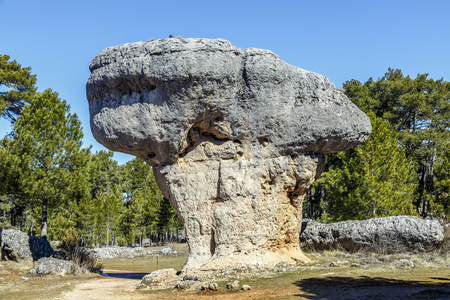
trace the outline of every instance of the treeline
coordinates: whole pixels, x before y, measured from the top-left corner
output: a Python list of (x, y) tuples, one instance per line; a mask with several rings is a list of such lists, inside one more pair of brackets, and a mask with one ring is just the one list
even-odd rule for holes
[[(61, 240), (76, 233), (88, 244), (126, 245), (140, 243), (146, 238), (157, 244), (180, 236), (182, 225), (170, 203), (162, 195), (156, 183), (150, 166), (136, 158), (120, 166), (112, 157), (112, 152), (101, 151), (93, 154), (90, 148), (83, 148), (81, 124), (75, 114), (71, 114), (69, 105), (50, 89), (37, 93), (36, 76), (6, 55), (0, 55), (0, 117), (10, 121), (12, 131), (0, 141), (0, 228), (15, 226), (28, 233), (47, 237), (52, 240)], [(332, 221), (396, 215), (412, 215), (448, 219), (450, 214), (450, 82), (429, 79), (427, 74), (420, 74), (414, 79), (403, 75), (401, 71), (389, 69), (385, 75), (377, 80), (369, 79), (365, 84), (353, 79), (344, 83), (344, 91), (349, 99), (370, 116), (373, 131), (368, 141), (347, 151), (327, 156), (324, 173), (307, 192), (304, 204), (304, 217)]]
[(75, 114), (71, 114), (69, 105), (50, 89), (37, 93), (36, 76), (31, 74), (31, 69), (23, 67), (6, 55), (0, 55), (0, 116), (10, 121), (13, 130), (0, 141), (0, 237), (2, 228), (12, 226), (34, 235), (45, 236), (49, 239), (62, 241), (67, 235), (73, 235), (74, 231), (88, 244), (126, 245), (140, 243), (145, 238), (157, 243), (180, 237), (178, 233), (182, 230), (182, 225), (170, 203), (162, 195), (155, 182), (151, 167), (138, 158), (132, 160), (121, 166), (112, 158), (112, 152), (101, 151), (93, 154), (90, 148), (83, 148), (81, 124)]
[(403, 75), (400, 70), (389, 69), (385, 75), (377, 80), (370, 79), (364, 83), (354, 80), (347, 81), (343, 86), (345, 94), (355, 104), (370, 117), (373, 131), (368, 141), (347, 151), (328, 156), (323, 174), (308, 191), (304, 205), (304, 217), (329, 221), (338, 221), (352, 219), (361, 219), (397, 215), (417, 215), (423, 217), (430, 217), (449, 220), (450, 214), (450, 82), (428, 78), (428, 74), (418, 74), (415, 79)]

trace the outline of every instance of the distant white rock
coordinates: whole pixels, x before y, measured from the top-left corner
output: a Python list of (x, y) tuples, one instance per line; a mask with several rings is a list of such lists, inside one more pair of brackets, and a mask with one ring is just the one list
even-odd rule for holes
[(94, 257), (101, 259), (127, 258), (142, 257), (148, 255), (148, 252), (142, 247), (105, 247), (103, 248), (96, 248), (92, 249), (92, 250)]

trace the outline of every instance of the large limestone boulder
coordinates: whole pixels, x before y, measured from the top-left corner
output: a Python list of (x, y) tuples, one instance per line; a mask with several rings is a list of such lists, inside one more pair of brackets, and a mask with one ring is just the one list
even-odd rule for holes
[(443, 242), (444, 236), (444, 230), (437, 220), (421, 219), (416, 217), (404, 216), (397, 216), (393, 217), (379, 218), (359, 221), (346, 221), (327, 224), (315, 222), (309, 222), (308, 226), (300, 236), (300, 241), (307, 250), (315, 251), (319, 250), (342, 249), (349, 251), (355, 251), (363, 249), (378, 252), (417, 251), (423, 251), (435, 249)]
[(124, 152), (140, 157), (152, 166), (157, 182), (165, 197), (170, 200), (184, 224), (190, 252), (186, 268), (216, 269), (229, 264), (271, 264), (308, 259), (300, 252), (298, 239), (305, 191), (321, 173), (324, 163), (323, 154), (345, 150), (363, 142), (371, 132), (370, 120), (323, 76), (289, 65), (271, 51), (259, 49), (239, 49), (226, 40), (172, 38), (123, 45), (106, 49), (95, 57), (90, 66), (91, 74), (87, 86), (92, 132), (97, 140), (111, 150)]
[(18, 262), (27, 261), (35, 261), (43, 257), (49, 257), (53, 255), (54, 251), (47, 240), (44, 238), (40, 238), (33, 236), (31, 236), (19, 230), (12, 228), (2, 230), (2, 236), (0, 248), (1, 248), (1, 256), (2, 260), (10, 260)]

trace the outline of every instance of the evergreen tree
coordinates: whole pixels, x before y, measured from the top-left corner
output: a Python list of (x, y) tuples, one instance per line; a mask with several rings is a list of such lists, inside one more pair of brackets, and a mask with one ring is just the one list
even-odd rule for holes
[(114, 153), (110, 151), (100, 151), (91, 156), (89, 167), (90, 199), (82, 205), (81, 209), (84, 211), (83, 216), (83, 221), (78, 224), (78, 228), (82, 227), (83, 234), (87, 234), (90, 230), (95, 235), (94, 239), (96, 243), (100, 243), (104, 237), (107, 245), (109, 245), (111, 238), (111, 234), (116, 232), (118, 220), (121, 212), (124, 197), (121, 193), (122, 178), (120, 173), (120, 169), (116, 161), (112, 158)]
[(158, 218), (157, 223), (157, 227), (158, 233), (167, 236), (169, 232), (173, 232), (173, 230), (177, 230), (183, 228), (181, 220), (178, 217), (174, 208), (168, 199), (164, 197), (160, 204), (157, 212)]
[(117, 186), (109, 193), (103, 196), (104, 197), (103, 201), (103, 211), (105, 215), (104, 217), (106, 230), (106, 245), (109, 246), (110, 244), (111, 233), (117, 231), (118, 227), (118, 222), (120, 215), (121, 209), (123, 209), (123, 196)]
[(388, 122), (377, 117), (373, 113), (369, 113), (373, 129), (372, 134), (366, 142), (347, 151), (336, 154), (335, 163), (328, 172), (324, 173), (317, 183), (325, 185), (326, 191), (325, 213), (322, 218), (329, 221), (339, 221), (351, 219), (366, 219), (370, 218), (405, 214), (409, 215), (414, 214), (412, 202), (414, 190), (414, 183), (413, 166), (410, 160), (406, 158), (404, 151), (398, 144), (397, 135)]
[(17, 117), (20, 113), (25, 104), (29, 102), (31, 98), (36, 91), (35, 82), (36, 84), (36, 76), (31, 74), (31, 67), (24, 68), (18, 63), (15, 60), (11, 61), (9, 55), (0, 55), (0, 116), (9, 120), (14, 123)]
[(441, 80), (435, 80), (428, 78), (428, 74), (418, 74), (415, 79), (403, 75), (400, 70), (389, 69), (383, 77), (376, 81), (371, 78), (363, 84), (356, 80), (347, 81), (344, 85), (347, 96), (361, 109), (365, 112), (373, 112), (378, 117), (388, 120), (399, 134), (399, 142), (406, 152), (407, 156), (413, 158), (418, 165), (419, 180), (417, 184), (418, 196), (416, 203), (417, 210), (423, 216), (427, 215), (429, 200), (434, 197), (434, 165), (441, 152), (448, 147), (450, 136), (450, 83)]
[(65, 101), (58, 98), (58, 94), (48, 89), (42, 93), (38, 93), (30, 100), (30, 104), (26, 105), (15, 123), (14, 150), (26, 166), (21, 169), (20, 180), (20, 191), (29, 201), (32, 206), (41, 208), (41, 225), (40, 232), (41, 236), (47, 237), (47, 221), (49, 208), (55, 207), (76, 197), (84, 197), (87, 190), (84, 174), (86, 170), (88, 149), (81, 149), (82, 132), (80, 123), (76, 115), (68, 113), (70, 108)]
[(20, 179), (20, 171), (23, 167), (23, 162), (20, 157), (13, 150), (14, 141), (6, 136), (3, 140), (0, 140), (0, 232), (4, 226), (5, 227), (21, 225), (22, 214), (27, 211), (27, 203), (20, 193), (19, 185)]
[(441, 218), (450, 219), (450, 150), (446, 148), (446, 150), (442, 152), (441, 156), (438, 161), (436, 167), (436, 176), (435, 191), (436, 197), (432, 203), (433, 211), (437, 212)]
[(100, 151), (92, 155), (89, 166), (89, 175), (91, 198), (98, 198), (102, 194), (106, 194), (112, 192), (119, 186), (122, 184), (122, 178), (120, 174), (120, 170), (118, 164), (113, 158), (113, 151)]
[(11, 182), (12, 177), (11, 170), (14, 170), (14, 162), (11, 161), (12, 157), (8, 148), (5, 144), (7, 143), (7, 139), (3, 140), (5, 141), (1, 141), (0, 152), (0, 215), (0, 246), (1, 242), (3, 228), (8, 228), (10, 225), (9, 216), (9, 212), (11, 208), (10, 193), (11, 195)]
[[(121, 226), (130, 243), (134, 242), (134, 237), (149, 235), (153, 231), (158, 231), (157, 223), (159, 219), (159, 208), (163, 199), (161, 192), (156, 183), (153, 173), (152, 168), (139, 158), (135, 158), (122, 166), (123, 182), (123, 190), (126, 196), (124, 213), (122, 216)], [(135, 224), (141, 224), (138, 228)]]

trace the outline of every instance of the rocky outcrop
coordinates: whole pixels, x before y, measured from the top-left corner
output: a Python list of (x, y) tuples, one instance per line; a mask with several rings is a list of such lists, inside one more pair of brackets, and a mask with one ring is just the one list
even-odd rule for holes
[(152, 166), (158, 184), (164, 196), (170, 200), (184, 224), (190, 252), (186, 268), (217, 269), (230, 264), (242, 264), (292, 262), (307, 259), (300, 250), (298, 242), (303, 197), (307, 188), (321, 174), (324, 162), (323, 154), (344, 150), (361, 143), (369, 136), (371, 129), (369, 119), (323, 76), (289, 65), (271, 51), (259, 49), (239, 49), (226, 40), (172, 38), (123, 45), (106, 49), (95, 57), (90, 66), (91, 74), (87, 86), (92, 132), (97, 140), (111, 150), (124, 152), (140, 157)]
[(28, 272), (33, 275), (57, 275), (61, 276), (70, 275), (75, 273), (80, 269), (77, 265), (71, 261), (64, 260), (48, 257), (44, 257), (39, 259), (39, 260), (35, 262), (35, 267)]
[(100, 259), (109, 259), (120, 258), (124, 259), (127, 258), (142, 257), (148, 255), (148, 252), (142, 247), (105, 247), (103, 248), (95, 248), (91, 250), (90, 250), (93, 256), (94, 257)]
[(175, 284), (179, 278), (175, 269), (172, 268), (168, 269), (164, 269), (155, 271), (143, 277), (141, 281), (136, 288), (140, 289), (142, 288), (157, 289), (161, 289), (172, 288)]
[(367, 249), (373, 251), (387, 252), (408, 251), (424, 251), (433, 249), (437, 247), (442, 243), (444, 236), (442, 227), (437, 220), (420, 219), (416, 217), (402, 216), (391, 217), (371, 219), (362, 221), (347, 221), (328, 224), (324, 224), (316, 222), (309, 222), (305, 230), (300, 236), (300, 241), (306, 250), (320, 250), (341, 249), (349, 251), (355, 251), (363, 249)]
[(10, 228), (11, 229), (4, 229), (2, 233), (1, 246), (1, 254), (2, 260), (10, 260), (18, 262), (25, 261), (35, 261), (43, 257), (48, 257), (52, 256), (54, 252), (48, 241), (44, 238), (38, 238), (34, 236), (31, 236), (19, 230), (14, 229)]

